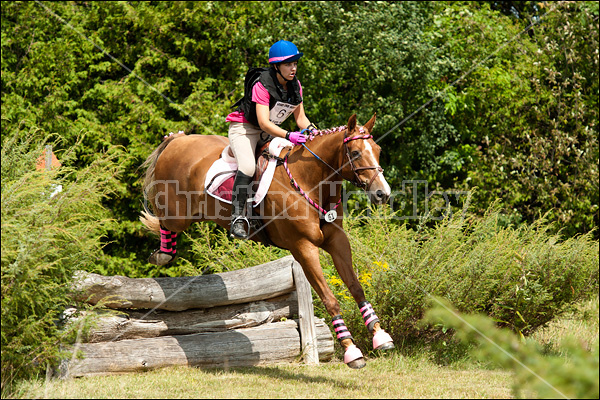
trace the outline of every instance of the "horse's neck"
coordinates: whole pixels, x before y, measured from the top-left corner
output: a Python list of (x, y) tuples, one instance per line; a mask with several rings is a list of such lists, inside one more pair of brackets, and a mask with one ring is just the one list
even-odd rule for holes
[[(297, 161), (300, 161), (302, 166), (298, 163), (297, 171), (301, 182), (309, 187), (315, 187), (322, 186), (330, 182), (334, 184), (341, 181), (341, 176), (334, 171), (341, 168), (343, 157), (343, 143), (345, 130), (316, 137), (312, 140), (304, 143), (315, 155), (312, 154), (303, 147), (299, 147), (296, 151), (297, 156)], [(316, 154), (321, 160), (317, 159)]]

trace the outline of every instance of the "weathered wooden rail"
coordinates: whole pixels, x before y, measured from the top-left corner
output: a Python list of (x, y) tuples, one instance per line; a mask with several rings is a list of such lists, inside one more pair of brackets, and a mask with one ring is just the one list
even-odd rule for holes
[[(321, 320), (315, 319), (310, 286), (299, 264), (289, 256), (272, 262), (236, 271), (195, 277), (134, 279), (120, 276), (109, 277), (87, 273), (79, 273), (75, 282), (75, 297), (79, 300), (111, 308), (93, 312), (94, 324), (87, 334), (81, 335), (74, 349), (73, 358), (64, 361), (59, 371), (62, 377), (74, 377), (140, 371), (174, 365), (221, 368), (286, 363), (300, 360), (312, 364), (331, 359), (335, 343), (327, 325)], [(78, 319), (71, 319), (70, 323), (83, 323), (85, 312)], [(84, 358), (76, 357), (78, 351)]]

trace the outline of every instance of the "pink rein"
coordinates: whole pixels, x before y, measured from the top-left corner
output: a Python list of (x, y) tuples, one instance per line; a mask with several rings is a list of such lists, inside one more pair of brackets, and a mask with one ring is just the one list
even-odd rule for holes
[[(324, 209), (317, 203), (308, 196), (299, 186), (296, 182), (292, 175), (287, 162), (287, 156), (286, 156), (283, 163), (285, 171), (286, 171), (290, 179), (291, 184), (299, 191), (308, 202), (320, 212), (324, 215), (329, 213)], [(309, 134), (306, 141), (311, 141), (318, 136), (322, 136), (342, 131), (348, 128), (345, 126), (341, 126), (339, 127), (325, 130), (314, 133)], [(365, 139), (369, 139), (373, 136), (369, 134), (364, 134), (366, 135), (362, 135), (344, 138), (343, 143), (345, 144), (352, 140)], [(332, 209), (335, 210), (341, 203), (342, 198), (340, 198)], [(359, 127), (359, 132), (363, 133), (364, 131), (363, 127)], [(321, 159), (313, 153), (319, 160)]]

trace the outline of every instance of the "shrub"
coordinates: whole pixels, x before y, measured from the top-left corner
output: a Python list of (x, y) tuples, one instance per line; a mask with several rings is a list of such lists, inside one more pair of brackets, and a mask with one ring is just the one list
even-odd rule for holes
[(266, 247), (259, 242), (234, 240), (229, 238), (229, 232), (216, 226), (216, 223), (196, 223), (189, 231), (183, 234), (187, 243), (183, 246), (189, 246), (189, 250), (182, 247), (183, 254), (180, 268), (184, 275), (193, 275), (224, 272), (242, 269), (276, 260), (289, 254), (288, 250), (283, 250), (276, 247)]
[[(427, 308), (429, 296), (439, 296), (451, 301), (461, 312), (486, 314), (502, 327), (507, 327), (525, 337), (564, 311), (567, 306), (598, 293), (598, 241), (593, 241), (591, 233), (563, 240), (559, 234), (548, 233), (554, 228), (543, 216), (532, 224), (518, 227), (505, 226), (500, 208), (496, 204), (481, 218), (471, 216), (465, 219), (459, 214), (428, 228), (422, 223), (421, 229), (413, 230), (395, 223), (393, 214), (386, 208), (374, 212), (370, 219), (346, 218), (345, 225), (352, 247), (355, 267), (368, 299), (373, 305), (384, 327), (398, 343), (417, 338), (430, 338), (439, 334), (439, 330), (418, 325)], [(344, 318), (355, 338), (364, 349), (371, 348), (370, 340), (355, 303), (337, 275), (328, 255), (323, 254), (322, 263), (330, 285), (340, 301)]]
[[(110, 193), (114, 187), (120, 166), (115, 160), (120, 151), (115, 149), (100, 155), (85, 168), (75, 169), (69, 166), (73, 159), (76, 146), (58, 155), (64, 166), (52, 171), (36, 170), (36, 160), (44, 150), (43, 132), (38, 130), (26, 131), (16, 130), (3, 138), (2, 149), (1, 213), (2, 219), (1, 263), (2, 303), (2, 345), (1, 384), (3, 396), (15, 380), (32, 376), (43, 371), (58, 358), (60, 344), (70, 339), (70, 331), (60, 333), (56, 321), (69, 303), (68, 291), (73, 272), (78, 269), (90, 269), (101, 252), (99, 240), (107, 220), (107, 212), (101, 205), (102, 199)], [(55, 191), (61, 184), (62, 192)]]

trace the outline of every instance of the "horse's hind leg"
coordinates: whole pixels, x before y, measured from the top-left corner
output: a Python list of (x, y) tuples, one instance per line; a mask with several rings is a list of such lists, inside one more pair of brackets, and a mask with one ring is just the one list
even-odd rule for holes
[(172, 262), (177, 258), (177, 232), (171, 231), (167, 229), (161, 224), (160, 229), (160, 248), (152, 253), (148, 260), (149, 263), (159, 266), (163, 266)]
[(336, 269), (342, 280), (348, 288), (350, 292), (357, 304), (367, 328), (373, 335), (373, 348), (377, 350), (388, 350), (394, 348), (393, 340), (381, 327), (379, 320), (375, 313), (372, 306), (366, 299), (361, 285), (352, 266), (352, 255), (350, 245), (346, 235), (344, 231), (334, 225), (329, 225), (330, 230), (327, 239), (321, 247), (331, 255)]
[(186, 230), (191, 225), (191, 217), (188, 208), (188, 198), (185, 194), (181, 195), (177, 193), (177, 186), (169, 185), (162, 183), (156, 184), (160, 190), (155, 198), (155, 208), (160, 211), (161, 217), (157, 218), (160, 224), (160, 228), (159, 232), (160, 238), (160, 248), (153, 252), (149, 257), (148, 262), (158, 266), (162, 266), (173, 262), (177, 257), (177, 239), (178, 233)]
[(339, 304), (328, 285), (322, 270), (319, 259), (318, 248), (308, 241), (300, 241), (295, 249), (290, 249), (294, 257), (302, 266), (305, 274), (312, 287), (323, 302), (328, 312), (332, 318), (332, 323), (338, 339), (345, 352), (344, 357), (344, 362), (350, 367), (356, 369), (366, 366), (362, 353), (355, 345), (352, 337), (340, 315), (340, 308)]

